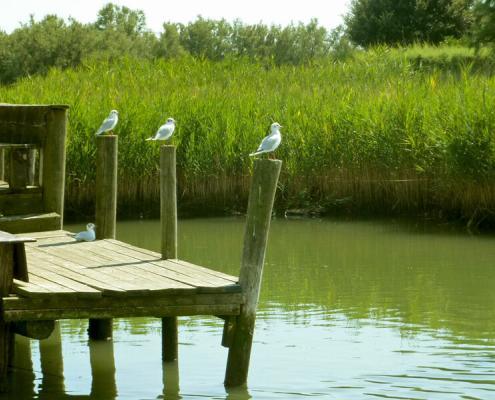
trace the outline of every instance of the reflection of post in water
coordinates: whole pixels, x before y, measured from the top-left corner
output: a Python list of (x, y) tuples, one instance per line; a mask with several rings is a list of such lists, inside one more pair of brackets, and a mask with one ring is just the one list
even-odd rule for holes
[(15, 352), (12, 365), (14, 369), (12, 376), (11, 374), (10, 394), (14, 399), (34, 398), (35, 394), (34, 389), (34, 385), (35, 375), (33, 369), (31, 354), (31, 343), (29, 339), (19, 335), (15, 335)]
[(104, 399), (115, 399), (117, 396), (117, 390), (115, 378), (115, 367), (113, 343), (112, 341), (100, 341), (90, 340), (89, 343), (91, 371), (92, 375), (91, 398)]
[(179, 375), (178, 360), (168, 362), (162, 362), (163, 384), (163, 398), (169, 400), (167, 399), (176, 400), (181, 399), (179, 394), (180, 390), (179, 383)]
[(39, 344), (41, 368), (42, 372), (42, 380), (39, 394), (40, 398), (53, 398), (54, 394), (58, 394), (63, 395), (65, 392), (63, 369), (63, 360), (60, 327), (59, 323), (56, 321), (54, 330), (52, 333), (47, 339), (40, 340)]
[(227, 395), (226, 400), (247, 400), (252, 398), (252, 397), (248, 391), (246, 386), (238, 386), (240, 387), (235, 387), (231, 388), (227, 387), (226, 388)]

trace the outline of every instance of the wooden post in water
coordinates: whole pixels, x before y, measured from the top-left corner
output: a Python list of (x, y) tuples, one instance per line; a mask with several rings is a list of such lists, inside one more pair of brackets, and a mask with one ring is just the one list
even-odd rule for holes
[(237, 318), (229, 349), (225, 381), (226, 387), (239, 386), (245, 384), (247, 379), (255, 322), (257, 305), (259, 296), (265, 253), (273, 205), (277, 184), (282, 162), (278, 160), (259, 159), (254, 161), (254, 169), (248, 205), (248, 209), (239, 279), (245, 298), (245, 302), (242, 306), (241, 313)]
[[(173, 259), (177, 258), (177, 207), (176, 184), (176, 146), (164, 145), (160, 149), (160, 204), (161, 226), (161, 249), (162, 259)], [(174, 361), (178, 358), (178, 329), (176, 317), (164, 317), (162, 320), (162, 360), (167, 362)]]
[[(96, 137), (97, 148), (96, 157), (96, 216), (95, 220), (96, 228), (96, 239), (103, 239), (108, 238), (115, 239), (116, 231), (117, 186), (118, 143), (118, 136), (114, 135), (101, 135)], [(88, 331), (90, 339), (101, 340), (112, 339), (112, 319), (90, 319)]]
[(0, 181), (5, 181), (5, 150), (4, 148), (0, 148)]
[[(7, 380), (8, 364), (13, 353), (11, 353), (10, 348), (13, 343), (13, 333), (11, 329), (11, 323), (6, 322), (0, 317), (0, 392), (3, 392), (7, 390)], [(12, 245), (8, 243), (0, 243), (0, 297), (7, 297), (11, 291), (13, 280), (13, 260), (14, 254)]]

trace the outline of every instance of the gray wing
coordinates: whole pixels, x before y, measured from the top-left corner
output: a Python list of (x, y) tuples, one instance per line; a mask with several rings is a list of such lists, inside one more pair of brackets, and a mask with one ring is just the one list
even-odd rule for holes
[(96, 134), (98, 135), (102, 133), (114, 129), (118, 121), (118, 116), (116, 115), (111, 115), (105, 119), (102, 124), (98, 130)]
[(174, 131), (175, 127), (173, 124), (164, 124), (157, 131), (154, 139), (157, 140), (165, 140), (169, 139), (172, 135)]
[(281, 136), (279, 135), (272, 135), (264, 138), (261, 143), (257, 151), (261, 151), (266, 152), (274, 151), (279, 145), (281, 141)]

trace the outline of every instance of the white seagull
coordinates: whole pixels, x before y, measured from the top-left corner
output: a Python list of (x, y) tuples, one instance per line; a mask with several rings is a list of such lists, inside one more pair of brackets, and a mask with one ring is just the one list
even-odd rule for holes
[(118, 111), (114, 110), (112, 110), (107, 118), (105, 119), (100, 127), (96, 133), (96, 135), (100, 135), (106, 132), (111, 131), (114, 129), (118, 122)]
[(271, 124), (271, 126), (269, 135), (264, 138), (261, 143), (256, 152), (249, 154), (249, 156), (254, 156), (265, 153), (272, 152), (277, 149), (281, 142), (281, 135), (280, 128), (283, 128), (279, 123), (275, 122)]
[(86, 231), (83, 231), (78, 233), (74, 235), (75, 240), (78, 241), (94, 241), (96, 237), (95, 234), (95, 225), (92, 223), (88, 223), (86, 227)]
[(166, 123), (159, 127), (154, 137), (147, 138), (146, 140), (154, 140), (152, 141), (161, 140), (166, 140), (170, 139), (175, 129), (175, 120), (172, 118), (168, 118), (166, 122)]

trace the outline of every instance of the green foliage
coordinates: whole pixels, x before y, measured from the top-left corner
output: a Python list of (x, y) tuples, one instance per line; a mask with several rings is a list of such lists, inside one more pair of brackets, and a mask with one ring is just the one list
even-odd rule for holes
[(350, 12), (345, 18), (348, 33), (351, 39), (355, 44), (366, 47), (379, 44), (404, 45), (416, 42), (423, 42), (437, 44), (449, 37), (460, 37), (467, 32), (470, 25), (470, 6), (473, 0), (405, 0), (401, 1), (391, 0), (352, 0)]
[(163, 33), (157, 36), (146, 28), (146, 20), (142, 11), (116, 6), (110, 2), (100, 10), (95, 23), (83, 24), (71, 19), (67, 22), (55, 16), (47, 16), (41, 22), (36, 22), (32, 19), (9, 35), (0, 32), (0, 83), (11, 83), (20, 77), (40, 73), (44, 74), (52, 67), (64, 68), (79, 65), (83, 60), (92, 59), (114, 60), (126, 56), (149, 60), (159, 58), (170, 58), (187, 56), (218, 61), (228, 58), (238, 57), (253, 60), (263, 60), (267, 63), (298, 65), (329, 57), (343, 60), (352, 53), (352, 47), (341, 31), (329, 32), (314, 20), (307, 24), (290, 25), (285, 27), (258, 24), (247, 25), (237, 21), (230, 23), (224, 20), (212, 20), (199, 17), (193, 22), (186, 24), (163, 23)]
[(473, 42), (478, 49), (483, 45), (487, 44), (493, 46), (495, 43), (495, 1), (491, 0), (476, 0), (474, 7), (474, 19), (475, 21), (473, 25)]
[(247, 154), (256, 148), (272, 121), (277, 120), (284, 125), (284, 141), (277, 155), (285, 161), (285, 171), (292, 176), (323, 174), (336, 168), (350, 170), (377, 169), (393, 175), (406, 171), (416, 171), (429, 176), (461, 176), (477, 180), (493, 179), (495, 172), (493, 133), (495, 127), (495, 94), (489, 89), (495, 85), (493, 76), (471, 74), (467, 68), (459, 75), (444, 74), (440, 70), (424, 71), (413, 69), (408, 61), (397, 53), (384, 53), (384, 49), (377, 49), (343, 65), (325, 61), (311, 66), (289, 67), (268, 67), (264, 64), (230, 60), (217, 63), (186, 58), (168, 61), (121, 60), (117, 63), (104, 62), (86, 63), (74, 70), (52, 69), (46, 78), (24, 79), (14, 86), (0, 88), (2, 101), (17, 103), (66, 103), (70, 105), (70, 135), (68, 147), (68, 174), (82, 180), (93, 179), (94, 132), (110, 109), (119, 109), (120, 119), (117, 131), (120, 137), (121, 174), (129, 178), (154, 175), (158, 148), (145, 141), (169, 115), (178, 121), (175, 143), (178, 147), (178, 162), (184, 172), (190, 176), (243, 175), (248, 173), (251, 164)]
[(144, 33), (146, 30), (146, 22), (144, 13), (140, 10), (132, 10), (125, 6), (120, 7), (111, 3), (108, 3), (99, 11), (95, 25), (99, 30), (112, 30), (121, 31), (130, 36), (137, 36)]

